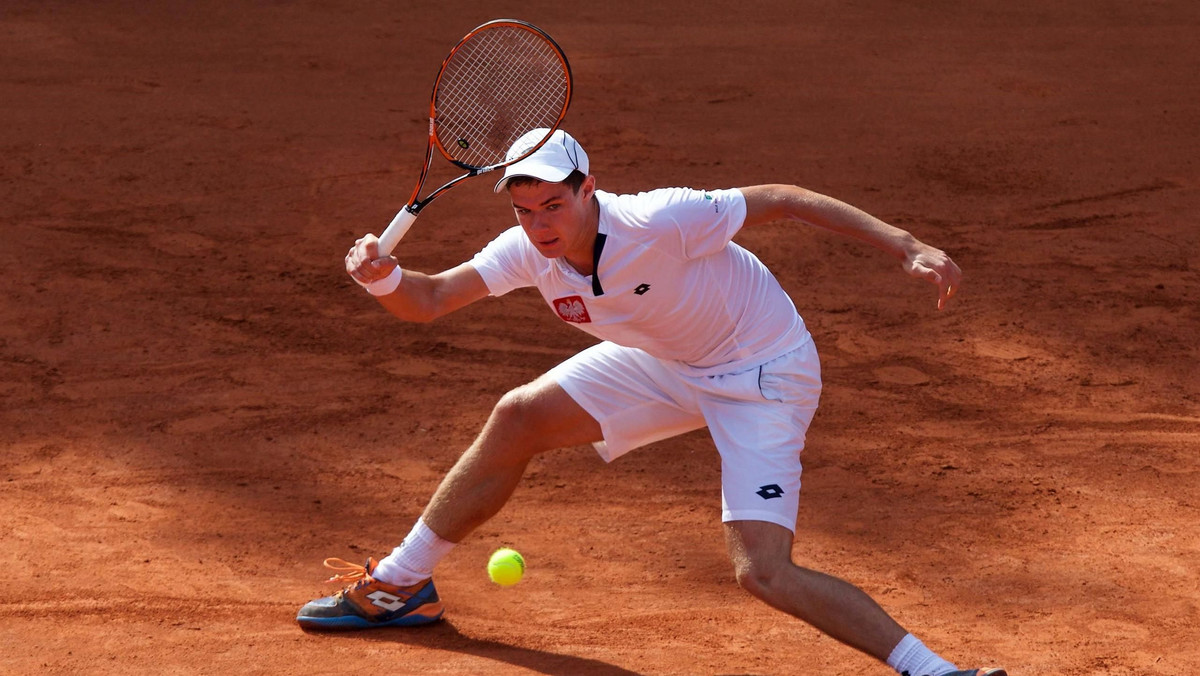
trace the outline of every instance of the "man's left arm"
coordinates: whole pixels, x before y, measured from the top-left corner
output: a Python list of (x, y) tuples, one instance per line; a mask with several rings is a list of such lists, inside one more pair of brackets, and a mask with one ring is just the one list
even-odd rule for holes
[(959, 290), (963, 276), (961, 270), (945, 252), (921, 242), (909, 232), (886, 223), (857, 208), (833, 198), (791, 185), (760, 185), (739, 189), (746, 199), (747, 213), (743, 227), (784, 220), (795, 220), (867, 242), (901, 261), (903, 269), (912, 276), (927, 280), (939, 288), (938, 310), (942, 309), (948, 300)]

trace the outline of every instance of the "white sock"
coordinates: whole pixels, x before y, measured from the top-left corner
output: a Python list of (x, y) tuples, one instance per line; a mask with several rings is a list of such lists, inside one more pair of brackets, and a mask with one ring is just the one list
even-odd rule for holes
[(903, 676), (940, 676), (958, 669), (955, 665), (945, 660), (930, 650), (919, 640), (909, 633), (897, 645), (893, 650), (887, 660), (888, 665)]
[(388, 584), (400, 586), (410, 586), (430, 577), (434, 567), (455, 547), (456, 543), (445, 540), (429, 529), (422, 519), (419, 519), (400, 545), (380, 561), (371, 576)]

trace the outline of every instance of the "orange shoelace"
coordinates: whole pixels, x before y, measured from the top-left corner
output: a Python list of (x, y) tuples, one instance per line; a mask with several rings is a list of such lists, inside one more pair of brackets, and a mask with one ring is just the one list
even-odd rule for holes
[(327, 582), (354, 583), (367, 579), (371, 579), (365, 566), (358, 564), (351, 563), (340, 558), (333, 557), (324, 560), (323, 565), (327, 568), (336, 572), (336, 574), (329, 578)]

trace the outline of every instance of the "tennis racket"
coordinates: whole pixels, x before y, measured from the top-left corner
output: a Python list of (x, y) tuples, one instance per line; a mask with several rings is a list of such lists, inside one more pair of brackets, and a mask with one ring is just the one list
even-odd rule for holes
[[(388, 256), (427, 205), (461, 181), (516, 163), (541, 147), (565, 117), (572, 93), (571, 70), (565, 54), (549, 35), (529, 23), (503, 18), (482, 24), (466, 35), (445, 58), (434, 86), (431, 101), (428, 145), (420, 178), (406, 206), (398, 213), (379, 238), (379, 255)], [(420, 198), (435, 148), (451, 163), (467, 172), (443, 185), (424, 198)], [(518, 156), (507, 158), (506, 154), (515, 141), (532, 130), (545, 127), (547, 135)]]

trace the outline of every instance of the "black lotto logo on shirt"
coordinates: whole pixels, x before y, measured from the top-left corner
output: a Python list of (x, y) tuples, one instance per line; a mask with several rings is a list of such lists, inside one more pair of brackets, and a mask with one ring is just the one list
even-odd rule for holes
[(591, 319), (581, 296), (576, 295), (553, 300), (553, 306), (560, 318), (567, 322), (578, 323), (590, 323)]

